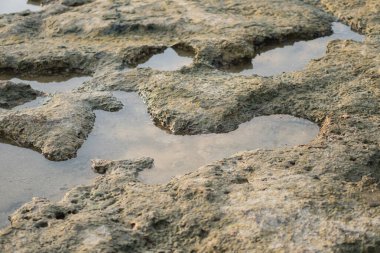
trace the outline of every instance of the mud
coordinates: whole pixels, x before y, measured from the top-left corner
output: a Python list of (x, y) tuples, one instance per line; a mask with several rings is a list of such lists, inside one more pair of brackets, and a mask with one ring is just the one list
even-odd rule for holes
[[(246, 251), (269, 252), (375, 252), (380, 250), (380, 177), (379, 52), (379, 4), (377, 0), (307, 1), (217, 1), (97, 1), (62, 5), (59, 1), (51, 1), (41, 12), (0, 16), (0, 69), (7, 72), (45, 74), (64, 71), (90, 74), (94, 77), (76, 91), (55, 95), (46, 105), (23, 112), (0, 111), (0, 135), (21, 145), (35, 148), (51, 159), (61, 160), (73, 157), (92, 129), (94, 122), (93, 109), (117, 110), (122, 107), (108, 91), (135, 91), (143, 98), (156, 125), (176, 134), (220, 133), (234, 130), (242, 123), (263, 115), (286, 114), (311, 120), (321, 127), (318, 137), (310, 144), (295, 147), (246, 151), (202, 167), (196, 171), (161, 185), (146, 185), (136, 179), (137, 173), (152, 167), (152, 158), (123, 161), (98, 161), (93, 164), (94, 170), (103, 173), (91, 185), (72, 188), (59, 203), (36, 198), (19, 209), (11, 217), (11, 225), (0, 232), (0, 252), (144, 252), (148, 251), (177, 252), (226, 252)], [(260, 48), (281, 42), (310, 39), (331, 34), (331, 22), (337, 18), (365, 35), (365, 42), (339, 40), (330, 42), (323, 57), (312, 61), (302, 70), (270, 77), (244, 76), (224, 72), (216, 69), (252, 59)], [(124, 70), (135, 66), (170, 47), (181, 48), (195, 53), (193, 64), (175, 71), (144, 69)]]

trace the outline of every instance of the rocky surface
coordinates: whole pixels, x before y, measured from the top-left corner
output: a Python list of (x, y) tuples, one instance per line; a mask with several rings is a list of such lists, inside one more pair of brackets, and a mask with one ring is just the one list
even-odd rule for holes
[(379, 20), (380, 12), (380, 2), (376, 0), (357, 1), (347, 0), (333, 1), (335, 0), (321, 0), (321, 5), (328, 11), (329, 11), (339, 18), (343, 20), (355, 29), (361, 31), (361, 32), (371, 36), (377, 35), (378, 37), (380, 34), (380, 24)]
[[(68, 1), (53, 1), (42, 11), (37, 13), (6, 15), (0, 17), (0, 69), (11, 69), (17, 72), (55, 72), (65, 70), (88, 73), (112, 63), (130, 65), (152, 53), (156, 47), (169, 47), (174, 45), (196, 52), (196, 62), (206, 62), (215, 66), (223, 66), (253, 57), (258, 47), (290, 38), (311, 38), (331, 33), (330, 23), (334, 18), (324, 12), (298, 0), (276, 1), (226, 1), (222, 4), (214, 1), (157, 1), (153, 0), (135, 1)], [(71, 7), (80, 3), (87, 3), (83, 5)]]
[(33, 100), (42, 95), (42, 93), (38, 91), (32, 89), (30, 85), (19, 83), (15, 83), (8, 81), (0, 81), (0, 108), (9, 109)]
[(248, 120), (255, 116), (275, 114), (289, 114), (294, 116), (306, 118), (319, 123), (329, 114), (365, 113), (373, 115), (378, 109), (379, 88), (378, 83), (379, 74), (378, 70), (379, 48), (378, 44), (366, 44), (350, 41), (336, 41), (329, 44), (327, 55), (324, 58), (311, 62), (305, 71), (291, 73), (267, 78), (256, 76), (248, 77), (222, 72), (200, 64), (172, 72), (165, 72), (146, 69), (140, 69), (111, 75), (107, 74), (97, 77), (81, 88), (83, 91), (96, 89), (101, 90), (113, 90), (138, 91), (147, 104), (150, 112), (157, 124), (177, 134), (191, 134), (215, 132), (226, 132), (237, 128), (240, 123)]
[[(60, 203), (52, 203), (43, 199), (35, 199), (24, 206), (11, 216), (11, 226), (3, 231), (0, 240), (1, 250), (24, 249), (20, 252), (145, 252), (150, 250), (165, 252), (245, 251), (338, 252), (375, 252), (379, 249), (380, 197), (376, 183), (379, 175), (368, 176), (377, 169), (380, 161), (379, 151), (368, 145), (366, 152), (358, 152), (364, 144), (359, 144), (347, 137), (340, 141), (335, 141), (342, 136), (332, 133), (339, 127), (352, 125), (352, 119), (337, 121), (327, 120), (319, 137), (313, 144), (289, 149), (268, 151), (260, 150), (241, 154), (201, 168), (196, 172), (172, 181), (167, 185), (154, 186), (144, 185), (133, 177), (137, 170), (148, 169), (152, 162), (150, 158), (134, 161), (95, 162), (94, 167), (103, 174), (92, 185), (71, 190)], [(344, 177), (354, 169), (368, 175), (355, 178)], [(357, 132), (356, 138), (363, 137)]]
[(25, 110), (6, 112), (0, 115), (0, 138), (4, 139), (17, 145), (34, 149), (42, 153), (48, 159), (58, 161), (65, 160), (75, 157), (77, 152), (92, 129), (95, 119), (95, 115), (92, 110), (100, 110), (115, 111), (122, 108), (122, 104), (117, 101), (110, 93), (95, 92), (93, 93), (66, 93), (54, 95), (47, 103), (39, 107)]
[[(98, 1), (66, 1), (83, 5), (52, 1), (42, 12), (25, 15), (0, 15), (0, 69), (41, 73), (64, 70), (95, 74), (94, 78), (76, 91), (58, 95), (41, 107), (20, 112), (0, 111), (0, 136), (21, 145), (36, 148), (50, 159), (61, 160), (73, 157), (91, 130), (94, 120), (93, 109), (116, 110), (122, 106), (106, 92), (116, 90), (137, 91), (146, 102), (150, 113), (157, 124), (176, 134), (191, 134), (229, 131), (255, 116), (282, 113), (309, 119), (321, 125), (319, 137), (308, 145), (282, 149), (250, 151), (213, 163), (163, 185), (145, 185), (136, 179), (137, 172), (152, 167), (152, 159), (147, 158), (131, 161), (93, 161), (93, 170), (101, 174), (91, 185), (74, 188), (57, 204), (37, 197), (10, 216), (11, 225), (0, 232), (0, 252), (289, 252), (380, 252), (380, 67), (380, 48), (378, 4), (376, 0), (242, 1), (165, 1)], [(331, 15), (335, 15), (367, 35), (365, 42), (335, 41), (330, 43), (325, 57), (311, 62), (305, 70), (272, 77), (246, 77), (220, 71), (215, 68), (244, 60), (255, 55), (260, 47), (276, 42), (295, 38), (310, 38), (330, 32)], [(147, 69), (123, 70), (124, 66), (133, 66), (150, 55), (173, 45), (195, 52), (194, 65), (174, 72), (166, 72)]]

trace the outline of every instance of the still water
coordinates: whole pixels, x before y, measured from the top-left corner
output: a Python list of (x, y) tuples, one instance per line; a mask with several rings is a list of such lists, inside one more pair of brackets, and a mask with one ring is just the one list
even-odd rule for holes
[(308, 143), (316, 136), (319, 130), (318, 126), (308, 121), (284, 115), (277, 115), (255, 118), (248, 122), (241, 124), (238, 129), (229, 133), (219, 134), (210, 134), (191, 136), (184, 136), (172, 135), (154, 126), (145, 105), (136, 93), (114, 92), (115, 96), (124, 104), (124, 108), (118, 112), (96, 111), (96, 119), (94, 128), (88, 139), (78, 152), (78, 157), (69, 161), (59, 162), (48, 161), (40, 154), (31, 150), (6, 144), (0, 144), (0, 225), (5, 225), (7, 216), (23, 203), (28, 201), (34, 196), (46, 197), (55, 200), (61, 198), (67, 189), (79, 184), (88, 183), (95, 175), (90, 169), (90, 159), (124, 159), (148, 156), (155, 159), (155, 166), (151, 169), (141, 173), (140, 178), (143, 182), (151, 184), (168, 182), (172, 177), (184, 174), (212, 161), (224, 158), (240, 151), (258, 148), (271, 148), (283, 146), (291, 146)]
[(157, 54), (153, 56), (147, 61), (144, 63), (138, 65), (137, 67), (140, 68), (150, 68), (163, 71), (172, 71), (180, 69), (185, 66), (186, 66), (190, 65), (193, 61), (193, 56), (192, 54), (182, 50), (175, 50), (171, 48), (167, 48), (163, 53)]
[(73, 77), (71, 76), (52, 76), (33, 78), (27, 78), (23, 77), (17, 78), (11, 78), (11, 79), (4, 77), (2, 78), (0, 75), (0, 80), (5, 79), (9, 80), (16, 83), (25, 83), (30, 85), (33, 89), (52, 94), (57, 93), (68, 92), (75, 89), (79, 87), (86, 81), (90, 80), (92, 78), (88, 76)]
[[(257, 55), (248, 63), (233, 66), (224, 70), (243, 75), (250, 75), (271, 76), (287, 72), (297, 71), (304, 69), (311, 60), (323, 57), (326, 51), (328, 43), (333, 40), (352, 40), (360, 42), (364, 41), (365, 37), (351, 30), (350, 27), (338, 22), (333, 22), (332, 27), (333, 33), (329, 36), (321, 37), (316, 39), (305, 41), (300, 41), (290, 44), (278, 45), (273, 49), (262, 49), (263, 52)], [(139, 68), (150, 68), (163, 71), (173, 71), (192, 64), (193, 55), (190, 53), (169, 48), (162, 53), (153, 56), (146, 62), (138, 65)]]
[(226, 70), (244, 75), (252, 75), (256, 74), (262, 76), (270, 76), (280, 74), (284, 72), (290, 72), (304, 69), (311, 60), (323, 57), (324, 56), (329, 42), (336, 39), (345, 40), (363, 41), (365, 37), (351, 30), (350, 27), (338, 22), (332, 23), (333, 35), (318, 38), (312, 40), (295, 42), (294, 44), (276, 48), (259, 54), (248, 64), (236, 66)]
[(27, 10), (33, 11), (37, 11), (41, 9), (40, 4), (38, 0), (28, 0), (30, 1), (24, 0), (0, 0), (0, 14), (14, 13), (21, 12)]
[(48, 95), (43, 97), (39, 97), (36, 99), (21, 105), (15, 107), (14, 110), (19, 110), (25, 108), (31, 108), (39, 106), (45, 103), (50, 100), (50, 95), (55, 93), (59, 93), (68, 92), (75, 89), (79, 87), (86, 81), (90, 80), (92, 78), (88, 76), (75, 77), (69, 76), (48, 76), (44, 77), (32, 78), (33, 80), (30, 80), (31, 78), (9, 78), (5, 75), (0, 76), (0, 80), (9, 80), (15, 83), (25, 83), (30, 85), (33, 89), (41, 91), (47, 93)]
[[(52, 199), (59, 199), (67, 189), (79, 184), (86, 183), (95, 176), (90, 169), (90, 159), (124, 159), (148, 156), (155, 159), (155, 164), (152, 169), (143, 171), (140, 175), (140, 179), (146, 183), (153, 184), (166, 182), (175, 176), (182, 175), (210, 162), (227, 157), (237, 152), (259, 148), (272, 148), (305, 144), (315, 138), (319, 130), (318, 126), (308, 121), (285, 115), (275, 115), (255, 118), (248, 122), (241, 124), (238, 129), (229, 133), (219, 134), (210, 134), (191, 136), (180, 136), (172, 135), (154, 126), (145, 105), (136, 93), (114, 92), (115, 96), (125, 105), (121, 111), (112, 113), (101, 111), (96, 111), (96, 120), (94, 128), (87, 140), (78, 152), (78, 157), (69, 161), (59, 162), (48, 161), (40, 154), (31, 150), (0, 143), (0, 225), (6, 224), (7, 215), (34, 196), (46, 197)], [(365, 37), (351, 31), (349, 27), (339, 23), (333, 23), (334, 33), (330, 36), (308, 41), (301, 41), (265, 52), (255, 57), (249, 69), (234, 69), (241, 74), (248, 75), (257, 74), (267, 76), (302, 69), (312, 59), (322, 57), (325, 53), (328, 42), (334, 39), (352, 39), (361, 42)], [(192, 57), (169, 48), (161, 54), (155, 55), (138, 67), (170, 71), (179, 69), (192, 63)], [(45, 79), (36, 80), (12, 79), (12, 81), (22, 81), (30, 84), (33, 88), (47, 93), (66, 92), (78, 87), (91, 77), (61, 78)], [(13, 109), (20, 110), (30, 107), (36, 107), (48, 101), (50, 97), (44, 97)]]

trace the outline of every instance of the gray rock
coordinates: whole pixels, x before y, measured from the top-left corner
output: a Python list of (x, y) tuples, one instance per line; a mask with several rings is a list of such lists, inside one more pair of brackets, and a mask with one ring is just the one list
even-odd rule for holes
[(54, 95), (50, 101), (40, 107), (19, 111), (0, 114), (0, 137), (20, 146), (29, 147), (41, 152), (47, 159), (58, 161), (66, 160), (75, 157), (77, 152), (92, 129), (94, 123), (95, 117), (93, 110), (100, 110), (114, 111), (122, 108), (122, 104), (112, 97), (110, 93), (95, 92), (93, 93), (67, 93)]
[[(319, 135), (311, 144), (290, 148), (250, 151), (207, 165), (163, 185), (145, 185), (136, 178), (138, 171), (151, 167), (153, 160), (146, 158), (134, 161), (95, 161), (92, 168), (101, 175), (90, 185), (77, 187), (69, 191), (61, 201), (53, 203), (45, 199), (35, 198), (10, 216), (11, 225), (0, 231), (0, 252), (279, 252), (380, 252), (380, 153), (379, 54), (379, 0), (266, 1), (207, 1), (98, 1), (75, 8), (64, 7), (58, 3), (51, 3), (42, 13), (32, 13), (28, 16), (8, 15), (0, 17), (0, 68), (19, 72), (46, 73), (65, 70), (94, 74), (94, 79), (75, 92), (56, 96), (47, 104), (39, 108), (18, 112), (0, 111), (0, 137), (12, 139), (20, 145), (37, 149), (51, 159), (59, 160), (73, 157), (91, 130), (94, 120), (93, 109), (117, 110), (121, 106), (111, 95), (100, 91), (139, 91), (156, 123), (174, 133), (192, 134), (229, 131), (255, 116), (282, 113), (310, 119), (322, 126)], [(336, 41), (330, 43), (325, 57), (311, 62), (305, 70), (268, 78), (238, 76), (213, 69), (251, 58), (259, 47), (293, 37), (310, 38), (330, 32), (330, 22), (334, 19), (326, 10), (366, 34), (366, 42)], [(173, 72), (146, 70), (121, 71), (126, 65), (131, 66), (158, 50), (179, 44), (195, 52), (195, 65)], [(26, 28), (29, 23), (32, 28), (30, 34)]]
[(60, 2), (64, 5), (69, 6), (79, 6), (84, 4), (89, 3), (92, 1), (90, 0), (62, 0), (62, 2)]
[(31, 101), (35, 99), (39, 96), (43, 95), (43, 93), (32, 89), (30, 85), (19, 83), (15, 83), (8, 81), (0, 81), (0, 108), (10, 109), (14, 107), (25, 103)]

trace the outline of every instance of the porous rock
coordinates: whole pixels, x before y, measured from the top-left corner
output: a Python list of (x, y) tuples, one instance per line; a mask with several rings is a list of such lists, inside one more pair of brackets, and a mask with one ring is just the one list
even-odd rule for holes
[[(297, 147), (244, 152), (211, 164), (161, 185), (145, 185), (136, 178), (138, 171), (152, 167), (152, 160), (148, 158), (132, 161), (96, 161), (93, 168), (102, 174), (91, 184), (71, 189), (57, 204), (44, 199), (35, 198), (11, 215), (11, 225), (0, 232), (0, 252), (317, 252), (380, 252), (380, 111), (378, 11), (376, 0), (240, 1), (195, 1), (97, 1), (74, 8), (52, 3), (44, 11), (24, 17), (17, 15), (2, 16), (0, 20), (0, 68), (9, 68), (15, 71), (26, 70), (39, 73), (64, 69), (94, 73), (94, 78), (77, 91), (56, 97), (41, 108), (27, 111), (0, 115), (0, 133), (21, 143), (30, 143), (37, 147), (45, 147), (44, 140), (50, 138), (52, 145), (63, 146), (72, 140), (76, 148), (90, 131), (94, 119), (92, 112), (101, 97), (107, 101), (104, 105), (115, 105), (99, 91), (139, 91), (156, 123), (174, 133), (190, 134), (229, 131), (255, 116), (282, 113), (307, 118), (322, 126), (318, 137), (310, 144)], [(307, 38), (329, 33), (332, 14), (337, 16), (366, 35), (366, 42), (334, 41), (330, 43), (325, 57), (313, 61), (303, 70), (271, 77), (245, 77), (220, 71), (214, 68), (235, 63), (255, 55), (259, 47), (292, 37)], [(196, 55), (193, 66), (173, 72), (146, 70), (120, 71), (127, 65), (136, 65), (140, 53), (145, 59), (149, 53), (174, 45), (182, 45), (192, 48)], [(34, 122), (37, 113), (55, 119), (49, 112), (59, 115), (56, 124)], [(33, 119), (21, 132), (23, 117)], [(51, 134), (53, 129), (70, 138), (60, 139), (58, 134)], [(74, 121), (67, 121), (68, 112), (76, 114)], [(75, 147), (64, 153), (63, 157), (74, 153)], [(38, 46), (42, 40), (47, 47), (43, 50)], [(73, 129), (79, 129), (82, 137), (78, 138)], [(68, 122), (72, 125), (67, 130), (61, 127)], [(55, 110), (53, 105), (63, 106), (64, 110)], [(43, 129), (44, 134), (36, 133), (37, 129)]]
[(13, 108), (14, 107), (25, 103), (31, 101), (35, 99), (39, 96), (43, 95), (43, 93), (32, 89), (30, 85), (20, 83), (16, 83), (9, 81), (0, 81), (0, 108), (9, 109)]

